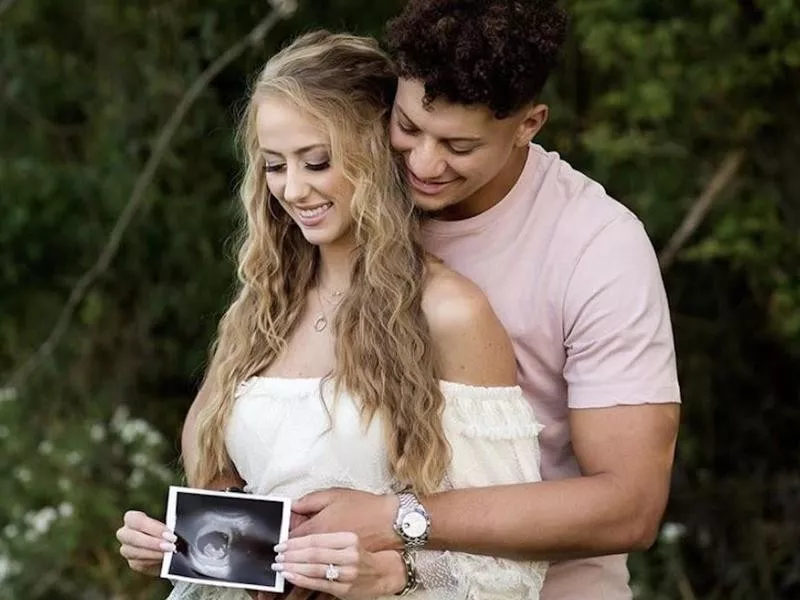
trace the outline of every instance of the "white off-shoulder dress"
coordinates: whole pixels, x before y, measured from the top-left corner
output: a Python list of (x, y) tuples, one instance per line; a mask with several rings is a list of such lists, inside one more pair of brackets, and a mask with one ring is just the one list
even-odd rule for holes
[[(247, 486), (246, 492), (298, 498), (310, 492), (331, 487), (344, 487), (382, 494), (393, 490), (380, 418), (376, 417), (367, 428), (362, 422), (358, 402), (344, 393), (333, 399), (333, 383), (318, 378), (298, 379), (255, 377), (240, 384), (226, 438), (229, 454)], [(487, 388), (442, 381), (441, 386), (446, 402), (442, 423), (453, 453), (444, 489), (540, 481), (538, 432), (542, 430), (519, 386)], [(417, 560), (424, 586), (409, 597), (418, 600), (451, 600), (538, 599), (547, 566), (546, 562), (527, 562), (459, 553), (422, 550)], [(249, 596), (241, 590), (196, 585), (179, 582), (167, 600), (249, 600)]]

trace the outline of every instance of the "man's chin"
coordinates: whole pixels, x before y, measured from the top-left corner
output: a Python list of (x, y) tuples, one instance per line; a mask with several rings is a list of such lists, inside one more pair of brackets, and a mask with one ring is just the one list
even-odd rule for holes
[(441, 211), (453, 203), (452, 198), (447, 195), (436, 195), (434, 196), (421, 194), (415, 191), (413, 193), (413, 198), (416, 205), (419, 209), (425, 213), (436, 213)]

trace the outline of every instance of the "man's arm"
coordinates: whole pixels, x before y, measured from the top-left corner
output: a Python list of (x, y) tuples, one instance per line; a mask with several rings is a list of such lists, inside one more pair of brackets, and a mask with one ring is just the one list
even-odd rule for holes
[[(431, 516), (432, 529), (428, 548), (537, 560), (554, 560), (621, 553), (648, 548), (655, 540), (667, 499), (679, 417), (679, 404), (657, 404), (571, 411), (573, 443), (584, 476), (564, 480), (447, 491), (421, 499)], [(318, 513), (294, 531), (294, 536), (339, 529), (355, 531), (375, 550), (401, 547), (400, 539), (391, 528), (397, 506), (396, 498), (338, 489), (310, 494), (293, 507), (298, 513)]]
[(563, 480), (490, 488), (447, 491), (423, 500), (432, 517), (431, 547), (485, 554), (552, 560), (621, 553), (648, 548), (655, 540), (666, 503), (678, 425), (679, 408), (677, 404), (573, 410), (570, 415), (573, 445), (584, 476)]

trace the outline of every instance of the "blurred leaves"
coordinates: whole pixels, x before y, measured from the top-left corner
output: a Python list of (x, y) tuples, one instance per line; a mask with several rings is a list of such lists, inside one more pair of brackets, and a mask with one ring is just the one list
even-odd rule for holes
[(574, 163), (596, 177), (643, 219), (657, 247), (663, 247), (709, 182), (722, 158), (738, 148), (746, 152), (742, 167), (679, 253), (666, 278), (673, 314), (684, 402), (684, 416), (668, 520), (685, 527), (682, 538), (631, 561), (637, 595), (643, 598), (800, 598), (800, 478), (797, 474), (800, 383), (796, 370), (800, 355), (800, 174), (794, 165), (800, 152), (800, 73), (797, 56), (800, 33), (800, 6), (794, 1), (682, 0), (668, 3), (645, 0), (573, 0), (566, 3), (572, 12), (574, 35), (564, 57), (564, 67), (546, 92), (554, 117), (543, 136)]

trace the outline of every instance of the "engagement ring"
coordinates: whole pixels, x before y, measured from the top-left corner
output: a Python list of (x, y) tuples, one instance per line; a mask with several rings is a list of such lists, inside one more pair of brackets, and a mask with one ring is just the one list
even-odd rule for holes
[(325, 578), (329, 581), (335, 581), (339, 578), (340, 574), (339, 570), (334, 564), (329, 564), (326, 569), (325, 574)]

